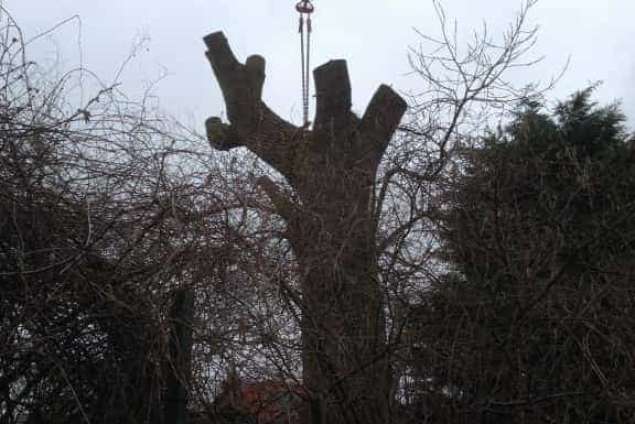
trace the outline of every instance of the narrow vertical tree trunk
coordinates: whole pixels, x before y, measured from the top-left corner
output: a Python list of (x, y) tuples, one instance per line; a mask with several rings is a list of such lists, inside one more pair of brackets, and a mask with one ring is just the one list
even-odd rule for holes
[(342, 60), (331, 61), (314, 70), (317, 103), (313, 129), (298, 128), (278, 117), (261, 100), (265, 63), (261, 56), (250, 56), (244, 65), (237, 62), (222, 32), (205, 36), (208, 57), (225, 98), (230, 125), (224, 124), (217, 118), (210, 118), (206, 123), (210, 144), (220, 150), (244, 145), (283, 175), (294, 190), (297, 201), (293, 201), (270, 180), (264, 177), (260, 183), (287, 224), (287, 234), (302, 271), (302, 294), (303, 382), (313, 397), (311, 423), (386, 423), (391, 384), (385, 348), (385, 321), (381, 290), (377, 279), (375, 242), (376, 230), (373, 196), (377, 168), (387, 146), (406, 108), (404, 100), (385, 84), (378, 89), (361, 119), (351, 112), (351, 89), (346, 63)]
[(190, 288), (176, 290), (170, 314), (170, 360), (167, 366), (167, 377), (166, 392), (164, 404), (164, 424), (187, 424), (188, 385), (191, 372), (192, 326), (194, 311), (194, 291)]

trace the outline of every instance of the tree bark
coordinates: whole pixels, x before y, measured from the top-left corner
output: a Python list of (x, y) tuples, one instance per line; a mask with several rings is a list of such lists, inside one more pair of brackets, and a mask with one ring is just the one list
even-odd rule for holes
[(170, 362), (167, 366), (167, 380), (164, 407), (164, 424), (187, 424), (187, 406), (189, 395), (189, 379), (191, 372), (192, 326), (194, 311), (194, 290), (189, 288), (175, 290), (173, 303), (170, 313), (171, 326), (170, 331)]
[(294, 201), (283, 193), (274, 182), (265, 177), (259, 182), (287, 224), (287, 234), (302, 271), (302, 295), (303, 383), (312, 395), (311, 418), (312, 423), (385, 423), (389, 421), (390, 375), (386, 353), (384, 307), (376, 269), (376, 228), (373, 197), (376, 172), (385, 150), (406, 109), (405, 101), (388, 86), (380, 85), (361, 120), (351, 110), (351, 87), (345, 60), (333, 60), (315, 69), (316, 112), (312, 130), (297, 127), (281, 119), (261, 101), (265, 62), (261, 56), (251, 56), (243, 65), (235, 58), (223, 34), (219, 32), (206, 36), (207, 55), (224, 96), (230, 125), (211, 117), (206, 123), (210, 145), (221, 150), (245, 146), (282, 174), (293, 189), (298, 200)]

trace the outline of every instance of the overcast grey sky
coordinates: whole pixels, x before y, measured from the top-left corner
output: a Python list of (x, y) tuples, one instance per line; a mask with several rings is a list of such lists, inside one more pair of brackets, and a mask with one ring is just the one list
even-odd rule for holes
[[(60, 66), (68, 70), (81, 62), (107, 81), (111, 80), (137, 40), (148, 40), (121, 77), (126, 89), (136, 94), (164, 73), (168, 74), (153, 88), (163, 108), (179, 118), (201, 125), (208, 115), (219, 114), (223, 109), (222, 98), (203, 54), (204, 48), (201, 37), (212, 31), (223, 30), (240, 60), (253, 53), (263, 54), (267, 60), (266, 100), (281, 116), (299, 123), (301, 119), (299, 60), (299, 44), (294, 0), (4, 0), (3, 4), (22, 26), (27, 39), (74, 15), (80, 15), (81, 26), (75, 20), (29, 46), (32, 57), (40, 61), (61, 59)], [(541, 0), (530, 15), (531, 22), (541, 26), (539, 42), (534, 51), (535, 56), (546, 56), (544, 62), (519, 76), (520, 81), (547, 79), (558, 71), (571, 55), (570, 68), (552, 96), (558, 99), (597, 80), (604, 80), (597, 97), (603, 102), (621, 99), (631, 124), (635, 121), (635, 52), (631, 40), (635, 39), (635, 0)], [(416, 89), (418, 80), (408, 73), (407, 47), (419, 44), (419, 39), (413, 28), (431, 35), (437, 34), (438, 26), (430, 0), (312, 0), (316, 6), (312, 65), (316, 66), (332, 58), (347, 58), (352, 81), (354, 110), (361, 112), (378, 84), (387, 83), (402, 91)], [(502, 30), (513, 18), (521, 0), (445, 0), (447, 15), (458, 20), (459, 27), (465, 34), (487, 21), (491, 30)]]

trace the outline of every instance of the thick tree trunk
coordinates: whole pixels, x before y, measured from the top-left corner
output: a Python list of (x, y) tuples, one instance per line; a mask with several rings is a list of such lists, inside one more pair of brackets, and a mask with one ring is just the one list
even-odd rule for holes
[(330, 61), (314, 71), (317, 102), (313, 131), (296, 127), (278, 117), (261, 100), (265, 63), (261, 56), (251, 56), (243, 66), (233, 55), (222, 32), (206, 36), (207, 54), (224, 95), (230, 125), (224, 124), (217, 117), (207, 120), (208, 137), (213, 147), (223, 150), (244, 145), (281, 173), (293, 188), (298, 201), (292, 201), (269, 179), (263, 178), (260, 183), (287, 224), (287, 234), (302, 269), (303, 323), (303, 382), (313, 396), (311, 419), (313, 423), (387, 423), (390, 377), (385, 349), (385, 323), (382, 294), (377, 280), (375, 242), (376, 228), (373, 197), (374, 183), (379, 162), (406, 108), (404, 100), (386, 85), (378, 89), (361, 120), (351, 112), (351, 89), (345, 60)]

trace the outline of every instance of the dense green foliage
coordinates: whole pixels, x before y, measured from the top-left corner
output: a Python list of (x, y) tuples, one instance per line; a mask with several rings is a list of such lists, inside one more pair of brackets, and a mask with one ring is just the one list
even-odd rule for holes
[(635, 152), (622, 125), (624, 118), (617, 106), (597, 107), (591, 100), (591, 88), (558, 105), (553, 114), (546, 113), (539, 104), (524, 104), (509, 127), (483, 141), (482, 146), (464, 150), (461, 176), (453, 178), (450, 190), (443, 194), (444, 204), (440, 217), (444, 257), (455, 270), (433, 286), (424, 306), (419, 308), (418, 339), (415, 362), (428, 409), (452, 418), (451, 422), (522, 422), (584, 423), (625, 422), (635, 415), (635, 351), (635, 262)]

